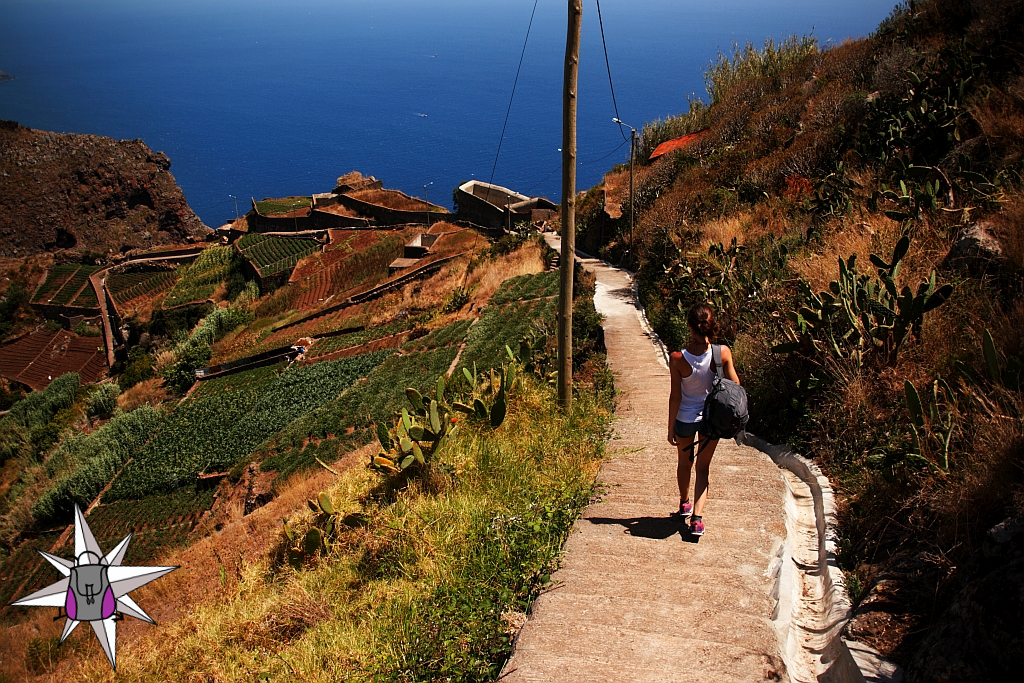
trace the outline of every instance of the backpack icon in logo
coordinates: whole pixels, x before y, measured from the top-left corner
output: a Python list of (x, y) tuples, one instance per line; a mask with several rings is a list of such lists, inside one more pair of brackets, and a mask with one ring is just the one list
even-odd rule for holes
[(107, 554), (103, 554), (77, 503), (74, 508), (74, 560), (68, 560), (42, 551), (38, 551), (64, 578), (11, 604), (15, 606), (45, 606), (65, 608), (54, 620), (66, 615), (66, 621), (60, 640), (61, 644), (80, 623), (89, 621), (112, 667), (116, 668), (116, 624), (125, 614), (150, 623), (155, 623), (128, 593), (169, 573), (178, 567), (121, 566), (132, 535), (128, 535)]

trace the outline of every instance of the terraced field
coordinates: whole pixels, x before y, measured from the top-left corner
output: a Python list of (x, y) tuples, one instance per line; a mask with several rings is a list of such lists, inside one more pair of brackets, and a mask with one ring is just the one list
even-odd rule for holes
[(318, 339), (308, 355), (312, 358), (316, 358), (343, 349), (357, 346), (411, 329), (426, 322), (426, 316), (413, 316), (404, 319), (359, 330), (348, 333)]
[(90, 526), (102, 549), (107, 551), (132, 531), (133, 535), (125, 560), (126, 564), (144, 564), (156, 559), (163, 553), (186, 542), (205, 512), (210, 509), (214, 501), (215, 489), (199, 490), (189, 487), (181, 489), (170, 495), (149, 497), (143, 500), (125, 501), (98, 506), (87, 516)]
[[(406, 238), (405, 233), (374, 233), (375, 243), (361, 244), (353, 254), (343, 246), (325, 252), (323, 265), (317, 270), (310, 270), (301, 265), (302, 272), (296, 272), (292, 278), (296, 291), (293, 301), (294, 307), (300, 309), (312, 307), (330, 297), (363, 285), (373, 285), (383, 281), (388, 277), (388, 265), (402, 253)], [(367, 238), (359, 237), (357, 242), (365, 242)]]
[(174, 491), (194, 483), (197, 473), (224, 470), (251, 453), (262, 443), (297, 418), (334, 399), (359, 378), (364, 377), (392, 352), (379, 352), (341, 360), (287, 369), (279, 375), (265, 368), (211, 380), (218, 383), (202, 388), (202, 393), (181, 403), (166, 420), (163, 428), (126, 466), (104, 498), (104, 502), (138, 499)]
[(180, 277), (171, 289), (164, 301), (164, 307), (170, 307), (206, 301), (212, 296), (218, 286), (226, 280), (237, 266), (237, 253), (232, 247), (222, 246), (211, 246), (204, 250), (194, 262), (187, 266), (179, 269)]
[(51, 271), (32, 299), (32, 303), (39, 304), (66, 305), (92, 307), (97, 306), (95, 294), (89, 284), (88, 280), (90, 275), (97, 271), (100, 267), (75, 264), (56, 265)]
[(299, 196), (264, 200), (255, 202), (258, 211), (261, 215), (268, 216), (286, 214), (303, 209), (308, 209), (312, 203), (312, 198), (308, 196)]
[(33, 303), (44, 304), (49, 303), (50, 300), (78, 270), (78, 264), (63, 264), (55, 266), (47, 275), (47, 278), (37, 290), (31, 301)]
[(36, 390), (44, 389), (51, 380), (67, 372), (76, 372), (80, 374), (84, 382), (95, 382), (105, 375), (108, 369), (102, 341), (95, 337), (80, 337), (65, 330), (53, 331), (42, 329), (30, 333), (0, 348), (0, 375), (27, 385)]
[[(41, 534), (22, 543), (7, 559), (0, 568), (0, 612), (3, 616), (0, 620), (6, 620), (14, 618), (25, 609), (7, 607), (11, 601), (58, 579), (60, 575), (38, 554), (37, 550), (49, 551), (59, 538), (60, 531)], [(19, 589), (24, 583), (24, 588)]]
[(172, 270), (164, 270), (113, 274), (108, 276), (106, 282), (106, 288), (114, 302), (120, 306), (137, 299), (144, 297), (148, 298), (169, 290), (174, 284), (178, 275), (177, 269)]
[(479, 320), (469, 331), (467, 338), (467, 344), (460, 359), (460, 366), (472, 368), (474, 361), (480, 370), (485, 370), (500, 364), (505, 356), (505, 345), (517, 350), (521, 340), (533, 331), (545, 335), (553, 331), (557, 309), (557, 298), (542, 298), (487, 306), (483, 312)]
[(554, 271), (512, 277), (504, 281), (499, 289), (488, 302), (492, 305), (504, 304), (513, 301), (557, 296), (559, 291), (559, 273)]
[(414, 387), (424, 392), (433, 387), (438, 377), (447, 371), (457, 352), (457, 347), (449, 346), (428, 351), (390, 356), (367, 375), (365, 382), (357, 384), (336, 399), (294, 421), (273, 438), (262, 454), (266, 456), (261, 465), (262, 469), (288, 473), (314, 465), (317, 457), (326, 462), (336, 459), (341, 448), (370, 443), (375, 437), (374, 424), (389, 421), (396, 410), (408, 405), (405, 391), (407, 387)]
[(280, 237), (256, 233), (251, 233), (242, 237), (237, 244), (239, 250), (253, 265), (262, 277), (273, 275), (291, 269), (303, 258), (319, 250), (320, 246), (315, 240), (305, 239)]

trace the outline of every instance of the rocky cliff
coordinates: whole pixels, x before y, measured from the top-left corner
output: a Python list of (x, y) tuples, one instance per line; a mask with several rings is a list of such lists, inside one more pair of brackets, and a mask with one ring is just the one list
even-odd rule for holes
[(9, 121), (0, 121), (0, 256), (24, 256), (44, 251), (94, 252), (98, 255), (175, 242), (205, 235), (209, 230), (189, 207), (182, 192), (169, 170), (171, 161), (161, 152), (154, 152), (140, 140), (118, 140), (94, 135), (62, 134), (31, 129)]

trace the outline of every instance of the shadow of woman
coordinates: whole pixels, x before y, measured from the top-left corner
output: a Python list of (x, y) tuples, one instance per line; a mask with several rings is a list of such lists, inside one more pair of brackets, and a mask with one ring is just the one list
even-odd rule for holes
[(588, 522), (601, 525), (615, 524), (623, 526), (626, 533), (634, 537), (647, 538), (658, 540), (666, 540), (678, 533), (684, 541), (696, 543), (700, 538), (691, 535), (684, 519), (673, 516), (666, 517), (644, 517), (622, 518), (592, 517), (586, 518)]

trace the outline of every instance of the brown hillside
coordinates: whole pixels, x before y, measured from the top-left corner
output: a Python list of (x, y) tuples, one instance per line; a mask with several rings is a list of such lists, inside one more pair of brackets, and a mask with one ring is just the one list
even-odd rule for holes
[(140, 140), (118, 140), (94, 135), (61, 134), (22, 127), (14, 122), (4, 121), (0, 123), (0, 256), (24, 256), (45, 251), (71, 250), (75, 252), (117, 252), (175, 242), (203, 234), (208, 230), (191, 209), (169, 170), (171, 161), (161, 152), (154, 152)]

